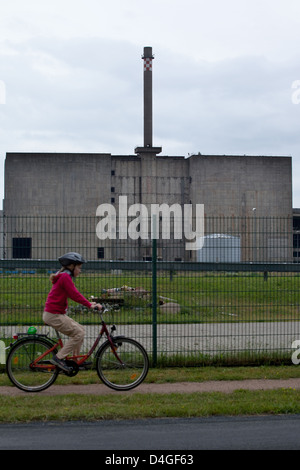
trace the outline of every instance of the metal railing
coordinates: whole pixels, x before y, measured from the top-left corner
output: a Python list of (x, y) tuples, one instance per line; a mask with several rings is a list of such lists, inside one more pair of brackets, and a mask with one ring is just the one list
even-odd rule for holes
[[(118, 333), (134, 337), (144, 344), (152, 359), (153, 365), (193, 365), (225, 363), (249, 363), (291, 360), (294, 341), (300, 339), (299, 297), (300, 267), (294, 258), (293, 225), (290, 218), (256, 220), (240, 219), (229, 219), (206, 220), (206, 237), (202, 249), (196, 252), (185, 253), (183, 240), (117, 240), (99, 240), (95, 235), (95, 218), (18, 218), (6, 218), (3, 225), (0, 268), (0, 338), (6, 345), (16, 330), (24, 332), (31, 325), (37, 326), (39, 331), (47, 330), (42, 321), (42, 313), (50, 287), (49, 274), (59, 269), (58, 256), (67, 251), (79, 251), (90, 260), (74, 283), (87, 299), (93, 297), (104, 303), (112, 303), (119, 308), (108, 320), (117, 324)], [(85, 348), (93, 341), (97, 330), (98, 317), (70, 300), (68, 313), (76, 320), (85, 325), (86, 333)], [(120, 256), (109, 259), (114, 252)]]

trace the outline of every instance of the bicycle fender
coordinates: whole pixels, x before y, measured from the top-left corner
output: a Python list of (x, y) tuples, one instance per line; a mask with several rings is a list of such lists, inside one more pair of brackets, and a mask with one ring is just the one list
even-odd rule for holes
[(10, 349), (11, 349), (18, 344), (28, 341), (28, 339), (41, 339), (46, 342), (49, 346), (50, 347), (52, 347), (56, 342), (52, 339), (48, 337), (45, 336), (47, 335), (34, 334), (36, 335), (23, 335), (19, 337), (18, 338), (17, 340), (12, 343), (10, 343)]

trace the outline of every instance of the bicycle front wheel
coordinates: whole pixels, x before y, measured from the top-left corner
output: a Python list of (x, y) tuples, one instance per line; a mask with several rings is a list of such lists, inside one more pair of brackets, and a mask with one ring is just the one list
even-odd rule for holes
[(96, 366), (98, 375), (103, 382), (105, 384), (112, 389), (120, 391), (133, 389), (143, 382), (148, 372), (149, 366), (149, 361), (147, 353), (143, 346), (133, 339), (122, 337), (118, 338), (114, 338), (115, 351), (112, 350), (111, 344), (107, 340), (100, 348), (97, 355)]
[(6, 363), (6, 371), (12, 383), (20, 389), (27, 392), (38, 392), (44, 390), (54, 383), (59, 373), (58, 369), (50, 363), (52, 356), (57, 351), (54, 351), (46, 355), (38, 361), (36, 360), (40, 357), (52, 347), (52, 343), (40, 338), (25, 338), (13, 346), (8, 356)]

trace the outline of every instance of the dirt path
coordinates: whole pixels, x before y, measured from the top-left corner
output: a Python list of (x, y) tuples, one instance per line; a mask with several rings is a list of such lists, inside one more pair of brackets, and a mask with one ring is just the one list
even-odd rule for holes
[[(286, 388), (300, 389), (300, 378), (295, 379), (273, 380), (264, 380), (260, 379), (254, 380), (232, 381), (211, 381), (198, 383), (194, 382), (167, 383), (161, 384), (142, 384), (134, 390), (126, 392), (117, 392), (108, 388), (104, 384), (86, 385), (55, 385), (44, 391), (38, 393), (46, 396), (50, 396), (70, 394), (94, 394), (98, 395), (125, 394), (141, 393), (139, 394), (154, 393), (166, 394), (175, 393), (213, 392), (231, 393), (235, 390), (266, 390)], [(35, 393), (26, 393), (14, 387), (8, 386), (0, 387), (0, 395), (13, 396), (35, 395)]]

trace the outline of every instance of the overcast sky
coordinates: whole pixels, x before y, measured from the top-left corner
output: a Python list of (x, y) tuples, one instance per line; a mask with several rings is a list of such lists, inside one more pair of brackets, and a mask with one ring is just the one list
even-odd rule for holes
[(193, 153), (247, 155), (280, 155), (293, 157), (293, 207), (300, 207), (300, 0), (139, 0), (0, 0), (0, 199), (4, 198), (4, 162), (6, 152), (94, 152), (126, 155), (134, 153), (134, 147), (143, 145), (143, 62), (141, 58), (144, 46), (152, 46), (155, 57), (153, 65), (154, 134), (153, 145), (163, 147), (162, 155), (175, 155), (186, 156)]

